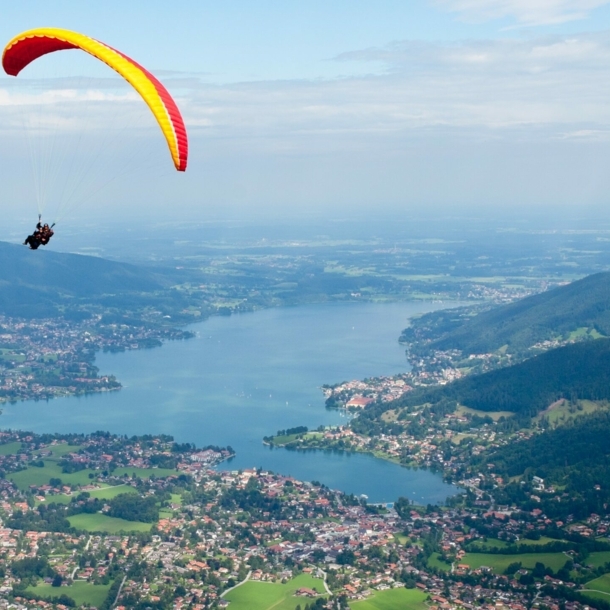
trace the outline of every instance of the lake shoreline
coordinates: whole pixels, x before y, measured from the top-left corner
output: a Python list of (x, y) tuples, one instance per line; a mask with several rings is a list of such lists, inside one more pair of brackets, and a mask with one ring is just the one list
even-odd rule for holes
[[(283, 449), (287, 451), (292, 451), (306, 453), (310, 451), (315, 452), (328, 452), (365, 455), (393, 464), (405, 469), (413, 471), (423, 471), (442, 476), (444, 482), (450, 485), (454, 485), (454, 482), (448, 479), (442, 470), (429, 466), (422, 466), (416, 462), (412, 462), (405, 464), (395, 457), (380, 452), (358, 448), (352, 448), (348, 449), (322, 445), (314, 446), (300, 447), (289, 443), (285, 444), (278, 444), (268, 441), (263, 441), (264, 445), (278, 449)], [(461, 488), (457, 489), (456, 494), (460, 493)]]
[(359, 495), (364, 493), (374, 501), (393, 501), (399, 496), (409, 495), (421, 503), (438, 503), (457, 492), (437, 475), (426, 471), (413, 471), (368, 454), (333, 455), (325, 452), (306, 458), (298, 452), (275, 452), (260, 439), (271, 430), (305, 424), (310, 428), (342, 425), (348, 421), (344, 412), (324, 408), (324, 399), (320, 391), (323, 383), (401, 373), (409, 368), (404, 349), (396, 340), (412, 316), (433, 309), (432, 303), (335, 303), (270, 309), (233, 316), (215, 316), (188, 328), (197, 335), (187, 341), (165, 341), (161, 350), (129, 350), (119, 353), (97, 352), (95, 363), (101, 374), (111, 370), (124, 385), (120, 392), (105, 392), (54, 400), (51, 408), (47, 402), (24, 401), (16, 405), (3, 405), (2, 427), (37, 432), (87, 432), (102, 430), (129, 435), (169, 433), (179, 442), (233, 446), (237, 456), (222, 466), (231, 470), (260, 467), (305, 481), (318, 480), (330, 487)]

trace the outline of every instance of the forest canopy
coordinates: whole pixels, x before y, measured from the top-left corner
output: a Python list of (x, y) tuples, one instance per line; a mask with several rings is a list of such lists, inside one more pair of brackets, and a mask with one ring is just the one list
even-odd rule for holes
[(496, 411), (508, 411), (532, 417), (559, 399), (578, 399), (601, 400), (610, 398), (610, 339), (599, 339), (569, 345), (552, 350), (513, 366), (458, 380), (447, 385), (413, 391), (392, 404), (396, 406), (409, 406), (427, 403), (435, 404), (444, 401), (455, 401), (471, 408), (487, 412)]

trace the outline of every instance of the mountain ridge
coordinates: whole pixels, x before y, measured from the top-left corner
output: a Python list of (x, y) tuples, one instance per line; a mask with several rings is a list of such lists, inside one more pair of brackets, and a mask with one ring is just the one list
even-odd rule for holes
[(110, 261), (102, 258), (49, 251), (32, 251), (22, 246), (0, 242), (0, 313), (12, 317), (34, 318), (61, 315), (63, 308), (107, 298), (118, 300), (143, 293), (151, 294), (169, 289), (174, 282), (167, 273), (155, 271), (127, 263)]
[[(505, 346), (508, 352), (517, 353), (530, 348), (541, 341), (563, 338), (580, 328), (593, 329), (603, 336), (610, 336), (610, 272), (600, 272), (559, 287), (521, 299), (515, 302), (492, 308), (464, 321), (458, 321), (447, 312), (427, 314), (429, 320), (433, 320), (435, 315), (441, 322), (440, 337), (427, 337), (430, 341), (421, 346), (424, 350), (444, 350), (457, 349), (466, 354), (495, 352)], [(401, 341), (418, 341), (417, 323), (412, 328), (404, 329)]]
[(610, 339), (600, 339), (580, 342), (553, 349), (517, 364), (480, 374), (468, 376), (445, 385), (415, 390), (389, 405), (403, 406), (430, 403), (434, 404), (444, 401), (455, 401), (468, 407), (484, 412), (507, 411), (533, 417), (558, 399), (581, 399), (600, 400), (610, 398)]

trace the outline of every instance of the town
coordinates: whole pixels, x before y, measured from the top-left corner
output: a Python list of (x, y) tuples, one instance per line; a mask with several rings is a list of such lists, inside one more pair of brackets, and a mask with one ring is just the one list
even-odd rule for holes
[(85, 322), (75, 323), (57, 318), (28, 321), (0, 316), (0, 403), (24, 400), (36, 400), (120, 389), (120, 383), (111, 375), (99, 376), (97, 367), (93, 364), (97, 350), (118, 351), (160, 346), (163, 340), (189, 338), (193, 333), (160, 325), (130, 324), (105, 320), (101, 314), (95, 314)]
[[(266, 591), (293, 602), (292, 608), (358, 608), (358, 602), (376, 598), (396, 601), (406, 608), (583, 609), (590, 606), (582, 592), (610, 560), (609, 515), (592, 515), (586, 520), (561, 523), (549, 519), (539, 510), (524, 512), (516, 507), (494, 504), (490, 491), (491, 474), (464, 481), (465, 492), (449, 500), (447, 507), (417, 506), (404, 497), (389, 505), (369, 505), (365, 500), (309, 482), (256, 469), (236, 471), (224, 470), (222, 462), (234, 455), (231, 448), (209, 447), (201, 449), (165, 436), (124, 437), (101, 433), (90, 435), (38, 435), (22, 432), (3, 432), (0, 439), (0, 519), (0, 608), (170, 608), (174, 609), (247, 608), (247, 600)], [(532, 479), (532, 493), (544, 494), (544, 480)]]

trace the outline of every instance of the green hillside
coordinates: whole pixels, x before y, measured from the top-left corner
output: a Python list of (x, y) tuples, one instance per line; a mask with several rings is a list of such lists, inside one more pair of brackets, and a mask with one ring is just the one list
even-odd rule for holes
[[(557, 473), (576, 466), (582, 466), (591, 471), (597, 465), (604, 464), (610, 469), (610, 412), (602, 411), (588, 416), (584, 416), (571, 421), (562, 426), (545, 432), (527, 440), (507, 445), (495, 451), (492, 455), (495, 470), (506, 474), (511, 477), (523, 474), (528, 467), (538, 475), (545, 478), (557, 476)], [(609, 481), (608, 474), (596, 481)]]
[(473, 375), (443, 386), (413, 391), (392, 405), (396, 406), (453, 401), (481, 411), (508, 411), (529, 416), (534, 416), (560, 398), (599, 400), (610, 398), (610, 339), (598, 339), (572, 344), (552, 350), (513, 366), (478, 375)]
[[(580, 329), (594, 330), (605, 336), (610, 336), (610, 272), (605, 272), (592, 275), (566, 285), (502, 306), (496, 307), (473, 317), (461, 318), (453, 311), (428, 313), (428, 320), (434, 329), (434, 336), (422, 338), (432, 339), (427, 348), (439, 350), (458, 349), (467, 354), (494, 352), (504, 346), (511, 352), (520, 352), (543, 340), (568, 337), (571, 333)], [(411, 329), (406, 329), (401, 338), (405, 341), (416, 341), (418, 337), (417, 324)]]
[[(474, 463), (475, 470), (484, 463), (494, 463), (494, 472), (510, 477), (525, 475), (535, 475), (541, 477), (549, 484), (560, 486), (566, 493), (561, 503), (555, 498), (546, 500), (543, 494), (541, 507), (548, 516), (561, 517), (572, 514), (578, 517), (585, 516), (593, 512), (602, 514), (610, 499), (610, 489), (607, 484), (610, 478), (610, 413), (605, 411), (578, 418), (562, 426), (519, 442), (509, 444), (480, 456), (481, 464)], [(517, 497), (522, 494), (522, 487), (516, 482), (506, 488), (507, 502), (511, 496)]]
[(134, 309), (162, 299), (177, 304), (182, 297), (169, 289), (177, 280), (161, 272), (123, 263), (110, 261), (100, 258), (42, 250), (34, 252), (25, 247), (0, 242), (0, 314), (23, 318), (51, 317), (84, 303), (97, 303), (105, 307), (117, 307)]

